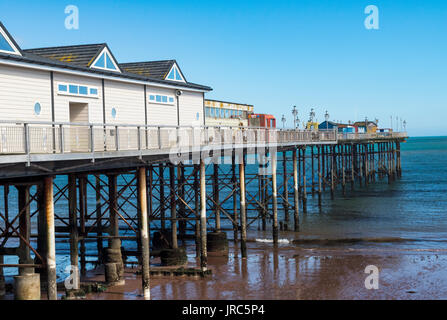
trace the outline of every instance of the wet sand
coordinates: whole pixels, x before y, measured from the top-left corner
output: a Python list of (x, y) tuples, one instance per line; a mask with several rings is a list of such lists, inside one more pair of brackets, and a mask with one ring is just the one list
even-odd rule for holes
[[(195, 279), (184, 277), (151, 277), (151, 299), (156, 300), (191, 299), (253, 300), (270, 299), (292, 300), (309, 299), (447, 299), (447, 251), (430, 249), (404, 249), (364, 248), (358, 249), (346, 247), (340, 248), (306, 249), (283, 245), (276, 249), (269, 243), (248, 243), (248, 259), (239, 258), (238, 248), (230, 244), (229, 257), (209, 257), (209, 267), (213, 272), (212, 277)], [(137, 269), (127, 269), (125, 274), (126, 282), (124, 286), (110, 287), (106, 292), (87, 295), (87, 299), (141, 299), (141, 278), (135, 274)], [(364, 283), (368, 275), (364, 272), (367, 265), (376, 265), (379, 269), (379, 290), (366, 289)], [(91, 271), (90, 280), (102, 281), (104, 277), (102, 272)], [(189, 265), (198, 265), (193, 252), (188, 252)]]

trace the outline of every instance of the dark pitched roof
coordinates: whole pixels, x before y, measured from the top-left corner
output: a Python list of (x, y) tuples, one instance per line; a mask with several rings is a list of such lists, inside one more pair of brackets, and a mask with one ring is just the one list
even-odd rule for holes
[(163, 60), (159, 61), (149, 61), (145, 62), (125, 63), (119, 64), (120, 68), (130, 73), (141, 75), (156, 79), (163, 80), (176, 62), (175, 60)]
[(106, 44), (89, 44), (87, 45), (61, 46), (57, 47), (53, 47), (30, 49), (23, 50), (24, 52), (34, 54), (46, 58), (71, 64), (78, 66), (85, 67), (89, 67), (90, 65), (105, 46), (106, 48)]

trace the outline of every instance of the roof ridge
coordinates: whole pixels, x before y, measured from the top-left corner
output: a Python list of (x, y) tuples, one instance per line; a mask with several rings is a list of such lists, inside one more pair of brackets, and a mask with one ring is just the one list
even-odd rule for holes
[(161, 62), (172, 62), (177, 60), (173, 59), (167, 59), (165, 60), (154, 60), (146, 61), (134, 62), (130, 62), (120, 63), (120, 65), (138, 64), (150, 63)]
[(80, 47), (95, 46), (100, 46), (107, 45), (107, 43), (97, 43), (93, 44), (84, 44), (76, 45), (58, 46), (54, 46), (35, 48), (23, 49), (23, 51), (41, 50), (48, 49), (66, 48)]

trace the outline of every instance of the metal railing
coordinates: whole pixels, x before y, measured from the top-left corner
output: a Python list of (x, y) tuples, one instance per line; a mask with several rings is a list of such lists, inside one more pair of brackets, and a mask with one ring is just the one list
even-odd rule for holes
[(191, 147), (266, 144), (297, 144), (335, 142), (339, 139), (365, 139), (377, 137), (397, 137), (406, 136), (406, 133), (338, 134), (333, 130), (316, 131), (300, 130), (241, 127), (215, 126), (194, 127), (190, 126), (156, 126), (113, 124), (60, 123), (44, 122), (0, 122), (0, 155), (86, 153), (96, 153), (144, 150), (163, 150), (172, 148)]

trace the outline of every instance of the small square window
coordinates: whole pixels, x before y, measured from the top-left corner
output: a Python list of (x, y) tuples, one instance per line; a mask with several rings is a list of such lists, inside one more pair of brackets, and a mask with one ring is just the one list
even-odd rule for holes
[(150, 95), (149, 98), (150, 101), (155, 101), (155, 95)]
[(156, 102), (161, 102), (162, 101), (162, 97), (160, 95), (156, 95)]
[(162, 101), (163, 103), (167, 103), (167, 96), (162, 96)]
[(169, 102), (172, 103), (174, 102), (174, 98), (173, 97), (169, 97)]
[(67, 85), (63, 85), (59, 84), (58, 89), (60, 92), (67, 92)]
[(69, 93), (74, 94), (78, 94), (78, 86), (76, 85), (69, 85)]
[(84, 86), (80, 86), (79, 89), (79, 94), (83, 95), (87, 95), (88, 93), (88, 88)]
[(98, 89), (94, 88), (90, 88), (90, 94), (93, 95), (98, 95)]

